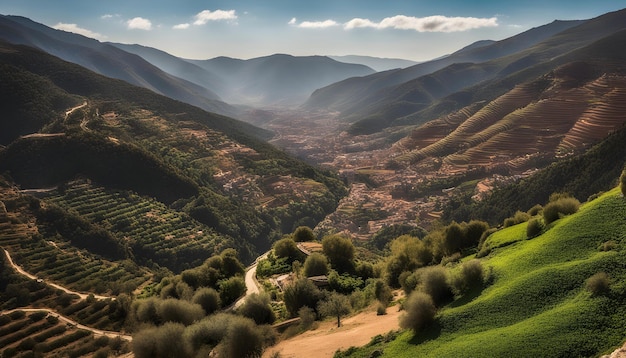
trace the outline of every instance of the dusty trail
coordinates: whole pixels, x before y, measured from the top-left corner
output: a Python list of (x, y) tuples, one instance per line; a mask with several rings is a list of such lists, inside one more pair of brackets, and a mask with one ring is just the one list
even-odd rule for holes
[[(89, 294), (73, 291), (54, 283), (40, 279), (36, 276), (23, 270), (20, 266), (14, 263), (8, 251), (5, 248), (4, 251), (10, 265), (20, 274), (30, 279), (35, 280), (40, 280), (44, 283), (55, 288), (63, 291), (69, 294), (73, 294), (78, 296), (83, 300), (88, 298)], [(94, 298), (99, 300), (112, 299), (116, 299), (115, 297), (92, 294)]]
[(18, 308), (13, 310), (3, 311), (0, 314), (9, 314), (16, 311), (32, 312), (43, 311), (48, 312), (49, 315), (57, 317), (60, 320), (79, 329), (87, 330), (92, 332), (96, 335), (101, 336), (106, 336), (110, 338), (120, 338), (128, 341), (132, 341), (132, 336), (120, 333), (120, 332), (100, 330), (83, 325), (71, 319), (61, 315), (55, 311), (50, 309), (44, 308)]
[(400, 314), (397, 307), (388, 307), (386, 315), (377, 316), (375, 310), (369, 310), (342, 320), (342, 326), (338, 329), (334, 320), (321, 323), (319, 328), (280, 342), (264, 352), (263, 357), (271, 357), (274, 353), (279, 352), (281, 357), (286, 358), (313, 357), (332, 357), (338, 349), (344, 350), (352, 346), (362, 346), (370, 342), (371, 338), (379, 334), (385, 334), (390, 331), (399, 329), (398, 319)]

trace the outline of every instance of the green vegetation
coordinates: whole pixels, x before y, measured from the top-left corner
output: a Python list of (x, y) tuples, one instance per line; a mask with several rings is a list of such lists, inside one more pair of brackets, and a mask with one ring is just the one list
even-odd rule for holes
[[(579, 211), (554, 222), (543, 233), (531, 240), (527, 240), (525, 223), (506, 228), (491, 235), (484, 243), (492, 251), (479, 261), (489, 272), (483, 270), (483, 282), (489, 282), (488, 286), (479, 291), (470, 289), (449, 304), (441, 307), (429, 328), (401, 334), (396, 340), (388, 344), (376, 344), (358, 351), (349, 356), (367, 356), (372, 350), (383, 350), (386, 355), (397, 357), (420, 356), (429, 357), (454, 356), (461, 352), (465, 355), (478, 357), (515, 355), (521, 352), (530, 356), (594, 356), (606, 353), (623, 341), (624, 322), (622, 318), (626, 311), (624, 302), (626, 271), (621, 263), (625, 258), (621, 247), (624, 239), (626, 204), (615, 189), (581, 206)], [(609, 251), (599, 251), (598, 247), (609, 240), (616, 242)], [(421, 320), (411, 319), (407, 323), (417, 323)]]
[(335, 292), (331, 292), (327, 297), (318, 304), (318, 309), (319, 313), (323, 316), (336, 317), (337, 321), (337, 327), (341, 327), (341, 317), (351, 312), (351, 306), (348, 297)]
[(479, 219), (487, 221), (492, 225), (500, 224), (506, 218), (511, 216), (518, 210), (528, 210), (538, 203), (548, 202), (550, 195), (556, 192), (568, 193), (574, 197), (582, 199), (603, 191), (606, 191), (615, 186), (615, 181), (620, 175), (626, 163), (626, 147), (622, 144), (626, 142), (626, 129), (621, 129), (610, 135), (604, 140), (580, 155), (571, 157), (555, 163), (527, 178), (516, 183), (496, 188), (490, 196), (479, 202), (471, 201), (471, 194), (453, 198), (446, 206), (442, 217), (443, 221), (466, 221), (472, 219)]
[(416, 333), (420, 333), (432, 324), (434, 320), (436, 312), (436, 308), (431, 296), (425, 293), (417, 291), (410, 294), (403, 305), (406, 313), (401, 316), (400, 321), (400, 327), (413, 330)]

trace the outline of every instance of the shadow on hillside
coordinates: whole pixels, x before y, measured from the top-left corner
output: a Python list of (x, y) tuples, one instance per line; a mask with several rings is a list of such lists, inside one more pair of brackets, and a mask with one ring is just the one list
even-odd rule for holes
[(438, 319), (431, 326), (426, 329), (426, 331), (416, 334), (409, 340), (409, 344), (418, 345), (428, 341), (437, 339), (441, 333), (442, 327)]
[(471, 289), (457, 299), (450, 303), (447, 307), (453, 308), (462, 306), (470, 302), (481, 295), (483, 291), (487, 286), (488, 285), (484, 285), (480, 287), (477, 287)]

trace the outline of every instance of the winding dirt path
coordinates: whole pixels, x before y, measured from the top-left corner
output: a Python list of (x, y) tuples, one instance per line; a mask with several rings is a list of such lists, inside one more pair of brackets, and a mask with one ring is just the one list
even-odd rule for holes
[(64, 316), (53, 310), (45, 308), (18, 308), (13, 310), (3, 311), (0, 314), (2, 315), (9, 314), (16, 311), (32, 312), (43, 311), (47, 312), (49, 315), (57, 317), (60, 320), (79, 329), (87, 330), (92, 332), (96, 335), (101, 336), (106, 336), (110, 338), (120, 338), (128, 341), (132, 341), (132, 336), (120, 333), (120, 332), (100, 330), (80, 324), (73, 320)]
[(284, 358), (317, 357), (332, 357), (338, 349), (344, 350), (352, 346), (363, 346), (370, 342), (371, 338), (379, 334), (385, 334), (390, 331), (399, 329), (399, 312), (397, 307), (388, 307), (386, 315), (377, 316), (374, 308), (342, 320), (342, 326), (337, 329), (335, 320), (326, 321), (321, 323), (319, 328), (280, 342), (264, 352), (263, 357), (270, 357), (277, 352)]
[[(19, 265), (15, 264), (11, 257), (9, 252), (5, 249), (3, 249), (7, 259), (10, 265), (20, 274), (30, 279), (35, 280), (40, 280), (44, 283), (55, 288), (63, 291), (69, 294), (77, 295), (83, 300), (88, 298), (89, 294), (73, 291), (54, 283), (41, 279), (34, 275), (23, 270)], [(117, 298), (109, 296), (105, 296), (93, 294), (93, 298), (100, 300), (111, 299), (115, 300)]]

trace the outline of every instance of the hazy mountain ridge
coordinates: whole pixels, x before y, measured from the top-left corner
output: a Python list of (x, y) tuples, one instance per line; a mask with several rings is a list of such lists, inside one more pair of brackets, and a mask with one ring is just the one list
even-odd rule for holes
[(189, 103), (213, 112), (232, 115), (238, 111), (221, 101), (219, 97), (211, 90), (174, 76), (163, 71), (138, 56), (128, 53), (108, 44), (76, 34), (53, 29), (25, 18), (13, 16), (0, 16), (0, 23), (1, 28), (0, 38), (12, 43), (22, 44), (38, 48), (60, 58), (70, 62), (76, 63), (91, 70), (109, 77), (120, 79), (132, 84), (137, 85), (178, 100)]
[[(490, 44), (481, 42), (469, 46), (443, 58), (425, 62), (400, 70), (392, 70), (371, 75), (358, 80), (349, 79), (318, 90), (304, 103), (304, 108), (313, 109), (327, 109), (340, 111), (344, 117), (366, 113), (371, 110), (367, 105), (373, 100), (384, 97), (382, 90), (403, 84), (409, 81), (442, 69), (454, 63), (475, 62), (481, 62), (517, 52), (535, 44), (563, 30), (578, 25), (583, 21), (556, 21), (550, 24), (537, 27), (507, 39)], [(363, 109), (364, 105), (369, 109)]]
[(368, 56), (354, 55), (346, 55), (340, 56), (330, 55), (326, 56), (337, 61), (346, 63), (361, 64), (369, 67), (373, 69), (378, 72), (385, 71), (393, 69), (410, 67), (419, 63), (411, 60), (392, 58), (384, 58)]
[(273, 55), (245, 60), (222, 57), (206, 60), (187, 60), (199, 66), (212, 73), (218, 74), (226, 84), (227, 92), (222, 95), (228, 102), (252, 105), (284, 105), (291, 106), (300, 104), (316, 89), (347, 78), (372, 74), (374, 70), (364, 65), (343, 63), (324, 56), (294, 56), (283, 54)]

